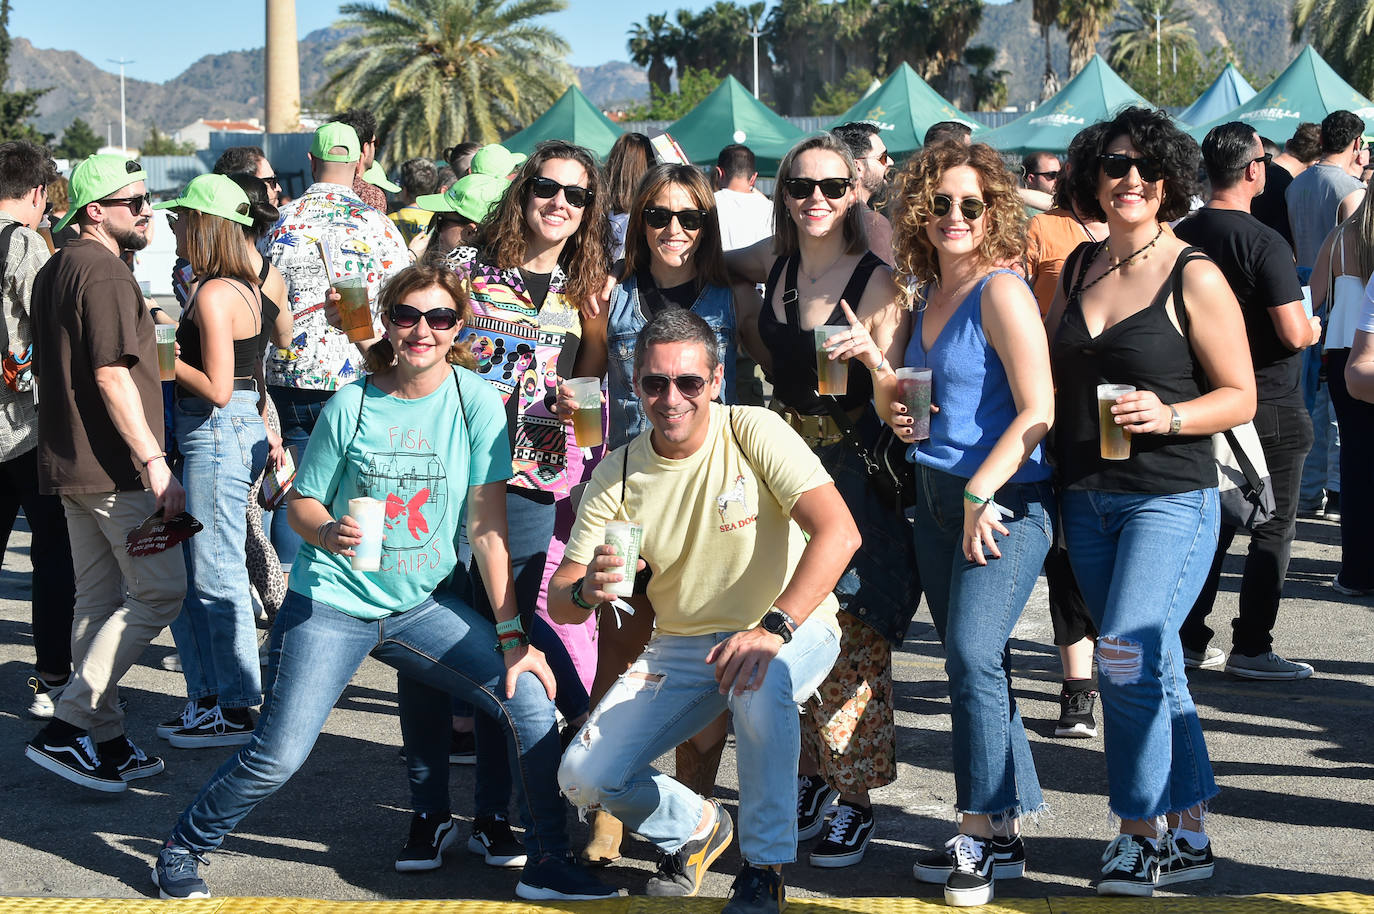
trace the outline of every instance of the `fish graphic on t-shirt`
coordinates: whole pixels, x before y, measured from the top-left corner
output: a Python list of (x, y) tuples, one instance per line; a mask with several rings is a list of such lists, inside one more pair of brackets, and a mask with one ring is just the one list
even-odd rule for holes
[(429, 525), (420, 510), (429, 498), (430, 488), (422, 488), (407, 502), (391, 492), (386, 498), (386, 520), (388, 528), (394, 528), (396, 519), (403, 515), (406, 517), (406, 527), (414, 539), (419, 540), (422, 533), (429, 533)]

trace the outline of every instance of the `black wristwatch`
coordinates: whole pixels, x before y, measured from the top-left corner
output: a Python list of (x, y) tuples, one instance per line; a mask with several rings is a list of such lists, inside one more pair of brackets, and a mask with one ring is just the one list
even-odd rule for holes
[(762, 618), (760, 625), (765, 630), (782, 638), (784, 645), (792, 640), (792, 635), (795, 628), (795, 623), (786, 613), (774, 606)]

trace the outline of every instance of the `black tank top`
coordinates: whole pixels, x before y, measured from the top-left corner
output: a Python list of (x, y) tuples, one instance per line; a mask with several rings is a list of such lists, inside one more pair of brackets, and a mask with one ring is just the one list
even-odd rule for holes
[(1209, 436), (1136, 435), (1131, 438), (1131, 458), (1121, 461), (1103, 460), (1100, 455), (1096, 385), (1116, 382), (1155, 392), (1163, 403), (1172, 404), (1198, 398), (1209, 386), (1186, 338), (1170, 320), (1165, 306), (1172, 296), (1181, 326), (1187, 327), (1181, 296), (1182, 268), (1190, 260), (1207, 258), (1199, 249), (1190, 246), (1179, 254), (1170, 276), (1146, 308), (1127, 317), (1092, 338), (1082, 313), (1080, 299), (1083, 273), (1100, 243), (1085, 242), (1069, 257), (1064, 274), (1068, 304), (1052, 346), (1052, 359), (1056, 393), (1056, 422), (1051, 436), (1056, 473), (1060, 487), (1144, 494), (1172, 494), (1217, 486), (1217, 473)]
[[(233, 340), (233, 377), (238, 378), (252, 377), (264, 356), (268, 335), (266, 316), (263, 312), (259, 317), (259, 330), (253, 337)], [(200, 330), (192, 315), (185, 314), (178, 325), (176, 340), (181, 349), (180, 360), (189, 366), (203, 372), (204, 366)], [(243, 297), (246, 306), (251, 309), (251, 302), (240, 287), (241, 283), (230, 281), (230, 285)], [(205, 287), (203, 282), (199, 288)]]
[[(776, 260), (770, 272), (759, 321), (759, 333), (772, 358), (774, 397), (804, 415), (831, 415), (826, 402), (817, 392), (818, 379), (813, 329), (800, 328), (798, 297), (778, 290), (786, 268), (789, 288), (794, 292), (799, 255)], [(851, 412), (864, 406), (873, 396), (871, 375), (864, 365), (856, 359), (850, 360), (846, 394), (836, 399), (842, 409)], [(840, 297), (856, 308), (874, 270), (884, 263), (878, 256), (869, 251), (859, 261)], [(778, 322), (772, 304), (776, 293), (782, 295), (786, 323)], [(824, 324), (848, 324), (837, 303)]]

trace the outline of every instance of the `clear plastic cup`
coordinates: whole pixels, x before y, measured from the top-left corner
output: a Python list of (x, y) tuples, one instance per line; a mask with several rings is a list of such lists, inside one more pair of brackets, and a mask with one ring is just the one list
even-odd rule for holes
[(613, 521), (605, 525), (605, 544), (615, 546), (616, 554), (626, 560), (622, 570), (624, 580), (604, 585), (600, 589), (607, 593), (621, 597), (633, 596), (637, 565), (639, 560), (643, 531), (642, 525), (626, 521)]
[(385, 512), (385, 502), (368, 497), (349, 499), (349, 514), (362, 530), (362, 542), (355, 546), (351, 564), (352, 570), (363, 571), (379, 571), (384, 532)]
[(916, 441), (929, 439), (932, 380), (932, 368), (922, 368), (904, 367), (896, 370), (898, 397), (901, 403), (906, 407), (908, 414), (913, 420), (913, 429)]
[(158, 324), (155, 329), (160, 380), (165, 381), (175, 381), (176, 339), (177, 326)]
[(369, 303), (369, 292), (365, 277), (359, 274), (348, 274), (335, 279), (331, 286), (342, 296), (338, 306), (341, 326), (350, 341), (356, 342), (365, 341), (372, 338), (374, 334), (372, 315)]
[(601, 383), (599, 378), (573, 378), (564, 381), (572, 390), (577, 405), (573, 417), (573, 426), (575, 441), (579, 447), (590, 448), (603, 444), (603, 436), (601, 412)]
[(1134, 386), (1121, 384), (1104, 384), (1096, 386), (1099, 412), (1099, 425), (1100, 453), (1103, 460), (1127, 460), (1131, 455), (1131, 433), (1124, 427), (1116, 424), (1111, 409), (1117, 398), (1136, 390)]
[(851, 328), (847, 325), (824, 325), (813, 328), (817, 362), (818, 394), (825, 396), (841, 396), (847, 392), (848, 360), (833, 360), (828, 357), (829, 350), (825, 346), (825, 342), (829, 337), (848, 332)]

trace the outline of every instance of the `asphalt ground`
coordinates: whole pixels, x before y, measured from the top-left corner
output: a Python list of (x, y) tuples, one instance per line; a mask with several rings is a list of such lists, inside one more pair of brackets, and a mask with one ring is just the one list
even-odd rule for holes
[[(1167, 910), (1232, 910), (1219, 896), (1348, 892), (1374, 897), (1374, 739), (1374, 601), (1339, 597), (1327, 585), (1336, 570), (1338, 528), (1328, 521), (1301, 521), (1276, 637), (1278, 652), (1314, 663), (1317, 676), (1302, 682), (1246, 683), (1209, 670), (1190, 676), (1221, 792), (1208, 823), (1218, 860), (1214, 879), (1180, 886), (1187, 894)], [(121, 693), (129, 699), (128, 732), (147, 751), (166, 757), (167, 771), (116, 796), (72, 786), (23, 758), (23, 746), (40, 725), (26, 717), (31, 669), (28, 538), (20, 523), (0, 571), (0, 866), (0, 896), (136, 900), (155, 896), (148, 868), (174, 821), (230, 750), (174, 750), (153, 734), (155, 725), (181, 710), (184, 685), (180, 674), (163, 670), (162, 660), (174, 650), (165, 631), (124, 679)], [(511, 899), (519, 871), (488, 868), (457, 843), (438, 872), (402, 876), (392, 864), (406, 837), (409, 818), (392, 669), (369, 659), (344, 693), (303, 770), (247, 818), (202, 871), (217, 896), (290, 896), (320, 900)], [(939, 903), (942, 888), (914, 882), (910, 867), (917, 852), (938, 846), (952, 834), (954, 798), (947, 693), (940, 648), (923, 607), (895, 661), (900, 777), (874, 794), (877, 834), (862, 864), (843, 870), (815, 869), (803, 861), (786, 869), (789, 898), (897, 897)], [(1059, 676), (1042, 581), (1012, 639), (1017, 694), (1050, 810), (1026, 827), (1028, 875), (996, 886), (999, 899), (1053, 899), (1016, 910), (1095, 910), (1090, 881), (1114, 828), (1108, 818), (1101, 740), (1055, 740)], [(638, 895), (655, 862), (651, 846), (630, 838), (622, 861), (602, 871), (604, 878)], [(1224, 632), (1235, 609), (1242, 536), (1233, 547), (1212, 625)], [(741, 860), (732, 846), (706, 878), (702, 895), (725, 897)], [(464, 838), (472, 794), (472, 768), (453, 767), (451, 793)], [(737, 798), (733, 751), (727, 748), (717, 790), (732, 812)], [(1302, 909), (1365, 910), (1367, 897), (1351, 903), (1312, 898)], [(587, 830), (568, 812), (575, 846)]]

